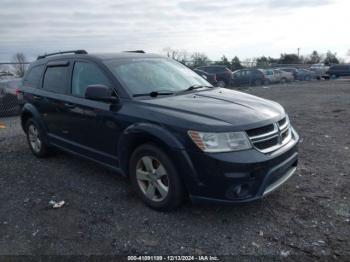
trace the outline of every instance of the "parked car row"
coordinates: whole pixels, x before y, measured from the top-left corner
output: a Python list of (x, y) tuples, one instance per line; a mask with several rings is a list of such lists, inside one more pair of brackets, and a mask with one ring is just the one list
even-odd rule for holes
[(313, 71), (305, 69), (299, 69), (291, 67), (287, 67), (272, 69), (243, 69), (237, 70), (233, 72), (225, 66), (217, 65), (213, 65), (209, 66), (202, 66), (193, 70), (206, 79), (212, 84), (222, 87), (229, 86), (242, 86), (246, 85), (255, 86), (277, 83), (285, 83), (292, 82), (296, 80), (303, 81), (308, 81), (313, 80), (317, 78), (317, 74)]

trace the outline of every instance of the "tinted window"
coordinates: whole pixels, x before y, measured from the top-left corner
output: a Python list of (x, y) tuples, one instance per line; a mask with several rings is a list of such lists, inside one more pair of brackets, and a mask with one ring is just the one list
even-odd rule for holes
[(36, 66), (31, 69), (30, 70), (24, 80), (24, 84), (27, 86), (37, 88), (39, 87), (40, 80), (44, 65), (38, 65), (40, 66)]
[(243, 71), (243, 75), (246, 76), (250, 76), (251, 75), (251, 71), (250, 71), (246, 70), (248, 71)]
[(45, 73), (43, 87), (44, 89), (58, 93), (62, 93), (64, 94), (68, 93), (68, 87), (67, 83), (68, 73), (68, 68), (70, 67), (64, 66), (56, 66), (54, 67), (48, 67)]
[(74, 66), (72, 82), (72, 94), (76, 96), (83, 97), (85, 96), (85, 93), (87, 86), (99, 84), (107, 86), (111, 86), (110, 82), (103, 72), (94, 64), (89, 63), (85, 62), (76, 62)]

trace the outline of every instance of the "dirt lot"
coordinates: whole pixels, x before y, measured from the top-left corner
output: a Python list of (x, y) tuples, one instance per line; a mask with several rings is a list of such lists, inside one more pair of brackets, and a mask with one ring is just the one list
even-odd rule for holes
[[(166, 255), (170, 254), (253, 255), (256, 259), (260, 255), (270, 259), (286, 257), (297, 260), (331, 259), (346, 260), (350, 257), (350, 81), (323, 81), (298, 83), (282, 86), (251, 88), (244, 91), (280, 102), (289, 113), (292, 122), (301, 137), (299, 169), (296, 175), (278, 191), (262, 200), (253, 203), (237, 206), (194, 206), (189, 203), (174, 213), (158, 213), (144, 206), (134, 195), (127, 180), (93, 163), (59, 152), (48, 159), (37, 160), (30, 152), (16, 118), (0, 119), (7, 127), (0, 130), (0, 254), (63, 255), (83, 255), (143, 254)], [(67, 201), (66, 205), (59, 209), (48, 208), (51, 199)]]

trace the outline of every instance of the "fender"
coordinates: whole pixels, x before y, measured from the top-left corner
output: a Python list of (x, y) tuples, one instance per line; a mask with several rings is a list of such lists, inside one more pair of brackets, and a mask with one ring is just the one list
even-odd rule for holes
[(45, 134), (44, 140), (47, 141), (48, 139), (46, 133), (47, 135), (47, 130), (46, 126), (41, 118), (39, 113), (37, 109), (31, 104), (30, 103), (26, 103), (22, 108), (21, 113), (21, 125), (23, 130), (25, 131), (25, 116), (28, 114), (30, 114), (32, 118), (34, 118), (37, 123), (38, 123), (40, 128), (42, 129), (44, 134)]
[(126, 128), (121, 136), (120, 136), (118, 145), (119, 167), (123, 170), (123, 174), (127, 177), (128, 170), (129, 159), (133, 151), (139, 144), (144, 142), (144, 139), (154, 141), (158, 143), (166, 149), (172, 149), (167, 151), (172, 160), (177, 164), (181, 171), (179, 173), (184, 181), (186, 181), (185, 185), (189, 193), (193, 192), (193, 188), (201, 184), (195, 169), (183, 145), (180, 140), (164, 127), (150, 123), (137, 123)]
[(172, 134), (168, 130), (161, 126), (155, 124), (149, 123), (135, 123), (126, 128), (122, 134), (119, 139), (118, 146), (118, 154), (120, 161), (120, 167), (127, 173), (127, 169), (129, 157), (132, 152), (130, 152), (130, 149), (135, 142), (138, 137), (147, 138), (151, 140), (156, 141), (162, 144), (171, 149), (180, 150), (184, 149), (184, 145)]

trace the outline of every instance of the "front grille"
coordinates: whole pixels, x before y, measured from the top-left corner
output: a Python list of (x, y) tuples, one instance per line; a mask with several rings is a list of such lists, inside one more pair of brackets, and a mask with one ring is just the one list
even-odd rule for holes
[(248, 136), (256, 136), (261, 134), (270, 132), (274, 130), (274, 126), (275, 125), (272, 124), (268, 125), (261, 127), (253, 129), (247, 131)]
[(289, 142), (292, 136), (291, 129), (289, 121), (288, 116), (287, 116), (275, 123), (258, 128), (252, 129), (246, 131), (252, 143), (256, 149), (264, 153), (269, 153), (275, 151)]

